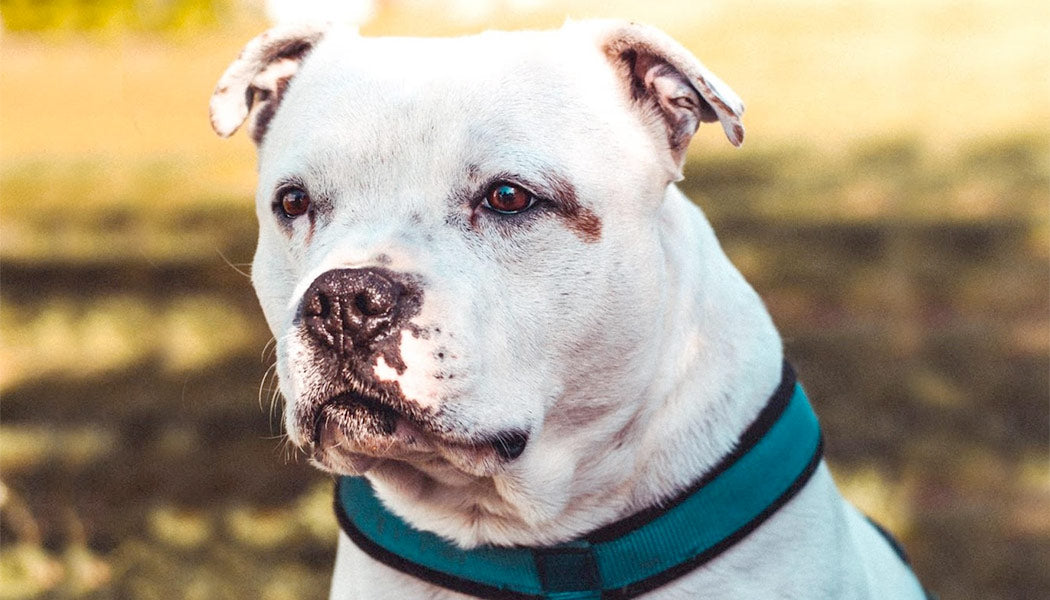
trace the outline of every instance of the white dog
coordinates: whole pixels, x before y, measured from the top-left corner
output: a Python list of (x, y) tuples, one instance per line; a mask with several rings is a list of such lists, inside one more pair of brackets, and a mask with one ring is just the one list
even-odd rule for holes
[(365, 38), (337, 27), (278, 26), (252, 40), (220, 80), (211, 102), (212, 125), (224, 137), (244, 124), (260, 152), (257, 209), (260, 232), (252, 279), (276, 342), (288, 437), (320, 467), (341, 477), (336, 502), (343, 526), (331, 594), (333, 598), (686, 598), (923, 599), (921, 587), (887, 538), (841, 498), (821, 458), (819, 429), (783, 358), (780, 339), (760, 299), (724, 255), (704, 215), (676, 188), (689, 141), (701, 122), (719, 122), (734, 146), (743, 142), (741, 99), (680, 45), (658, 30), (626, 22), (586, 21), (543, 32), (493, 32), (457, 39)]

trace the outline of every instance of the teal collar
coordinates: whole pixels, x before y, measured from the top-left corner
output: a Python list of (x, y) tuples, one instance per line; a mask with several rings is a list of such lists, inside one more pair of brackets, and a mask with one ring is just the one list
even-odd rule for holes
[(481, 546), (467, 551), (432, 533), (415, 529), (383, 506), (364, 477), (342, 477), (337, 481), (335, 507), (343, 530), (364, 552), (393, 568), (443, 587), (484, 598), (568, 600), (627, 599), (655, 589), (719, 555), (759, 526), (802, 489), (822, 459), (822, 439), (817, 419), (791, 367), (785, 363), (782, 382), (763, 410), (743, 434), (735, 450), (689, 488), (665, 504), (642, 511), (571, 542), (537, 548)]

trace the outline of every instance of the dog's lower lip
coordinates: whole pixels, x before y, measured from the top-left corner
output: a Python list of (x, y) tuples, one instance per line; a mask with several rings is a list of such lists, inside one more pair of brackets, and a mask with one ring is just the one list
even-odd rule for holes
[(319, 464), (326, 465), (342, 473), (360, 475), (368, 471), (380, 462), (381, 458), (360, 452), (352, 451), (331, 452), (331, 448), (338, 448), (341, 444), (337, 441), (341, 435), (338, 431), (339, 425), (325, 420), (320, 435), (320, 443), (314, 445), (313, 452), (313, 457)]
[(405, 417), (400, 412), (379, 400), (373, 397), (351, 392), (344, 392), (330, 397), (319, 405), (314, 415), (313, 424), (312, 439), (315, 446), (321, 442), (321, 434), (325, 420), (324, 418), (327, 408), (335, 406), (344, 406), (350, 408), (357, 407), (373, 415), (378, 423), (382, 424), (384, 433), (392, 434), (398, 421)]
[(315, 460), (336, 472), (359, 475), (371, 470), (385, 460), (404, 461), (409, 463), (424, 462), (439, 459), (450, 462), (470, 471), (471, 465), (490, 470), (519, 458), (524, 452), (529, 440), (528, 432), (521, 429), (508, 429), (481, 436), (463, 436), (430, 430), (426, 423), (417, 421), (378, 398), (351, 392), (344, 392), (332, 396), (319, 404), (314, 417), (312, 451)]

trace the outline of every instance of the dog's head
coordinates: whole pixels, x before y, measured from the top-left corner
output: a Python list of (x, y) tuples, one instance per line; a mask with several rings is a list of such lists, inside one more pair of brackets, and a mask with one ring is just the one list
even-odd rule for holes
[(337, 28), (292, 27), (271, 29), (251, 42), (221, 78), (211, 102), (213, 127), (225, 137), (245, 123), (260, 152), (257, 209), (261, 230), (252, 273), (254, 284), (276, 342), (287, 435), (327, 471), (397, 479), (412, 475), (453, 486), (508, 473), (535, 486), (560, 486), (633, 421), (663, 353), (651, 340), (666, 324), (669, 280), (660, 233), (661, 207), (669, 183), (679, 178), (687, 144), (701, 121), (719, 121), (733, 144), (742, 142), (741, 100), (682, 47), (657, 30), (623, 22), (585, 21), (547, 32), (489, 33), (458, 39), (365, 38)]

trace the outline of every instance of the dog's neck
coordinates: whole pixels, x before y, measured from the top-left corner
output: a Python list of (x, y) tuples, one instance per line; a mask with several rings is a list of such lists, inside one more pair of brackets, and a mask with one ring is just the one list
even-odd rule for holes
[[(741, 433), (758, 414), (781, 379), (782, 351), (779, 337), (759, 297), (729, 261), (700, 210), (671, 185), (660, 210), (666, 286), (661, 327), (656, 333), (664, 342), (653, 345), (652, 373), (637, 399), (616, 404), (619, 412), (600, 413), (596, 418), (602, 421), (572, 434), (550, 432), (550, 445), (564, 444), (572, 450), (533, 458), (543, 467), (528, 471), (538, 479), (511, 475), (476, 480), (449, 473), (425, 473), (398, 462), (368, 475), (378, 494), (393, 511), (417, 527), (433, 531), (467, 547), (483, 544), (508, 545), (548, 545), (571, 539), (673, 497), (696, 480), (732, 451)], [(567, 458), (578, 458), (574, 464), (556, 464)]]
[(658, 403), (651, 403), (638, 454), (646, 459), (637, 469), (630, 510), (637, 510), (671, 497), (707, 471), (734, 448), (740, 435), (758, 414), (780, 381), (783, 358), (781, 339), (761, 299), (726, 256), (712, 228), (699, 209), (672, 185), (665, 200), (661, 222), (666, 253), (677, 255), (665, 262), (676, 270), (670, 274), (675, 290), (668, 306), (664, 334), (666, 355), (680, 358), (675, 362), (661, 362), (663, 371), (654, 378), (648, 397), (664, 399)]

